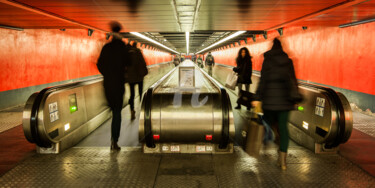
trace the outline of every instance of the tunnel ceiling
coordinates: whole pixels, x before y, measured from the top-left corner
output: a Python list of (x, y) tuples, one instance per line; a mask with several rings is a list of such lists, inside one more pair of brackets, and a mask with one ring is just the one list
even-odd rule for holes
[(88, 28), (103, 32), (108, 32), (108, 21), (116, 20), (123, 24), (125, 32), (123, 34), (134, 40), (152, 45), (153, 44), (132, 36), (126, 32), (135, 31), (140, 32), (180, 52), (186, 52), (185, 31), (191, 31), (190, 44), (190, 52), (195, 52), (235, 31), (242, 30), (249, 31), (244, 35), (233, 39), (229, 42), (237, 41), (250, 35), (287, 26), (334, 26), (375, 17), (375, 1), (353, 0), (261, 0), (132, 0), (0, 0), (0, 25), (16, 27), (27, 29), (65, 29)]

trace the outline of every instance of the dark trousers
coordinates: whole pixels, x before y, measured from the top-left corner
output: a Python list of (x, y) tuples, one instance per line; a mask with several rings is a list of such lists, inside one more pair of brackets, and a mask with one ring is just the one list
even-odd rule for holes
[(289, 111), (279, 111), (263, 110), (264, 112), (264, 119), (270, 126), (274, 126), (277, 124), (279, 134), (280, 138), (279, 150), (282, 152), (287, 152), (289, 141), (289, 137), (287, 124), (288, 124)]
[(118, 141), (120, 135), (121, 125), (122, 118), (121, 117), (121, 110), (123, 109), (114, 108), (116, 109), (112, 109), (112, 116), (111, 133), (111, 140), (115, 142), (119, 142)]
[(130, 95), (129, 102), (131, 111), (132, 110), (134, 110), (134, 106), (135, 92), (135, 85), (138, 84), (138, 90), (140, 99), (141, 99), (143, 91), (143, 81), (139, 82), (133, 83), (129, 83), (130, 87)]
[(114, 84), (106, 83), (106, 80), (104, 80), (104, 85), (106, 98), (109, 105), (112, 111), (112, 115), (111, 134), (111, 140), (115, 142), (117, 142), (119, 138), (120, 134), (121, 124), (121, 112), (123, 105), (123, 98), (125, 90), (124, 85), (120, 83), (121, 84)]

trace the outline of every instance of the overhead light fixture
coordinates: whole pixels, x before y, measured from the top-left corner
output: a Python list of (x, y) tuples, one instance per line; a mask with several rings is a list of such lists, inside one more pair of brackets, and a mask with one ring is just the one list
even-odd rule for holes
[(343, 28), (357, 25), (362, 24), (368, 23), (370, 22), (374, 22), (375, 20), (375, 18), (373, 18), (371, 19), (363, 20), (350, 23), (339, 25), (339, 28)]
[(186, 50), (187, 56), (189, 53), (189, 37), (190, 33), (189, 32), (185, 32), (186, 40)]
[(95, 31), (91, 29), (88, 29), (88, 36), (92, 36), (93, 32)]
[(246, 32), (247, 31), (237, 31), (237, 32), (217, 42), (195, 53), (200, 53), (220, 44), (228, 40), (238, 36)]
[(137, 32), (129, 32), (132, 34), (139, 37), (151, 42), (160, 46), (175, 53), (180, 53), (176, 51), (156, 41), (148, 37)]
[(284, 35), (283, 34), (283, 28), (281, 28), (277, 29), (277, 30), (280, 36)]
[(267, 37), (267, 33), (264, 33), (263, 35), (264, 39), (266, 39), (267, 41), (268, 35)]

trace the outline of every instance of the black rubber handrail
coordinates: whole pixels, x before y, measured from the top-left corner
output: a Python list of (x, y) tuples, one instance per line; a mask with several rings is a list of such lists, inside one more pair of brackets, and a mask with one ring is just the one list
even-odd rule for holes
[(152, 102), (153, 92), (153, 88), (149, 88), (145, 94), (144, 99), (145, 106), (144, 111), (144, 130), (146, 146), (150, 148), (155, 148), (155, 144), (153, 139), (152, 130), (151, 116)]
[(229, 98), (227, 93), (225, 89), (224, 88), (220, 88), (222, 108), (222, 134), (221, 139), (219, 143), (219, 148), (221, 149), (226, 149), (229, 141), (229, 127), (230, 123), (229, 116), (230, 111), (229, 110)]
[(40, 134), (38, 128), (38, 115), (40, 104), (41, 103), (45, 93), (47, 92), (49, 88), (46, 88), (44, 89), (38, 93), (37, 97), (36, 97), (31, 110), (30, 125), (30, 130), (32, 138), (34, 143), (41, 147), (51, 147), (51, 143), (49, 143), (43, 142), (41, 138), (40, 139)]

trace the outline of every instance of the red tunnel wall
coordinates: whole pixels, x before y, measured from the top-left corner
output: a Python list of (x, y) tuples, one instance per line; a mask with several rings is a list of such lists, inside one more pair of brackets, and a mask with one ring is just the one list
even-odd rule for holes
[[(284, 33), (281, 39), (284, 49), (293, 61), (296, 71), (297, 78), (300, 79), (323, 84), (356, 91), (369, 94), (375, 95), (375, 35), (371, 34), (375, 29), (375, 23), (371, 23), (345, 28), (332, 27), (324, 28), (312, 27), (304, 30), (300, 27), (293, 27), (284, 29)], [(261, 36), (257, 36), (255, 43), (249, 40), (246, 46), (251, 52), (253, 64), (253, 69), (260, 71), (263, 60), (263, 53), (267, 51), (271, 48), (273, 38), (280, 35), (275, 31), (269, 32), (267, 41)], [(245, 45), (212, 52), (217, 63), (235, 66), (235, 59), (240, 48)]]
[[(104, 33), (94, 32), (91, 37), (87, 35), (87, 30), (80, 29), (62, 31), (58, 30), (32, 30), (16, 31), (12, 30), (0, 29), (0, 68), (1, 72), (0, 77), (1, 82), (0, 87), (0, 92), (10, 90), (49, 83), (68, 80), (90, 76), (100, 74), (95, 66), (102, 47), (107, 41)], [(143, 49), (147, 64), (154, 64), (167, 61), (171, 61), (171, 55), (168, 53), (147, 49)]]

